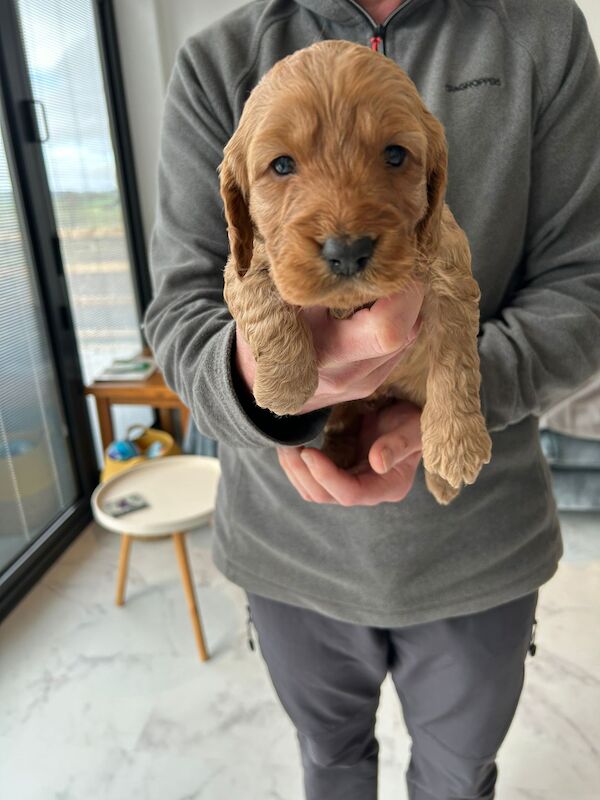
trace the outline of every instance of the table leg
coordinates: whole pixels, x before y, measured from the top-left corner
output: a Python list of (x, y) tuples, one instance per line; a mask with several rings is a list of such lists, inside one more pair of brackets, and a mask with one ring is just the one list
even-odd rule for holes
[(116, 597), (116, 605), (121, 607), (124, 603), (124, 599), (130, 549), (131, 545), (131, 536), (122, 533), (118, 570)]
[(183, 533), (173, 533), (173, 540), (178, 561), (185, 593), (194, 632), (201, 660), (206, 661), (208, 656), (205, 644), (190, 571), (189, 564), (185, 542), (185, 537)]
[(114, 439), (114, 433), (111, 412), (111, 405), (109, 400), (105, 398), (97, 398), (97, 406), (100, 431), (103, 449), (105, 450)]
[(185, 441), (185, 437), (187, 432), (189, 422), (190, 412), (188, 408), (183, 405), (179, 405), (180, 412), (181, 430), (182, 442)]
[(168, 408), (159, 408), (158, 411), (159, 421), (161, 429), (165, 431), (175, 438), (172, 414), (172, 409)]

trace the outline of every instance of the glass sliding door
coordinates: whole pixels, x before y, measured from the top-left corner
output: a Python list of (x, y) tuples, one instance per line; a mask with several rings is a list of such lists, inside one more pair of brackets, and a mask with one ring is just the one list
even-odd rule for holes
[(0, 573), (75, 500), (79, 493), (71, 456), (71, 447), (53, 361), (48, 344), (48, 335), (37, 282), (16, 201), (15, 185), (7, 163), (4, 124), (0, 118)]
[(56, 223), (84, 382), (90, 384), (95, 375), (115, 357), (125, 357), (139, 352), (142, 347), (138, 310), (124, 224), (122, 205), (110, 128), (92, 0), (16, 0), (29, 78), (36, 105), (44, 160)]
[(139, 351), (143, 344), (139, 321), (149, 297), (149, 284), (111, 3), (107, 0), (0, 0), (0, 607), (0, 622), (91, 519), (89, 499), (97, 481), (101, 455), (93, 399), (83, 389), (111, 359)]

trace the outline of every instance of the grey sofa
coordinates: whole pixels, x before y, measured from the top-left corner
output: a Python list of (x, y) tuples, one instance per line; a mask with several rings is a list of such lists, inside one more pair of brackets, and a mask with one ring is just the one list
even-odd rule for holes
[(540, 419), (540, 433), (542, 448), (550, 466), (558, 509), (573, 511), (600, 511), (600, 376), (595, 377), (567, 400), (554, 408)]

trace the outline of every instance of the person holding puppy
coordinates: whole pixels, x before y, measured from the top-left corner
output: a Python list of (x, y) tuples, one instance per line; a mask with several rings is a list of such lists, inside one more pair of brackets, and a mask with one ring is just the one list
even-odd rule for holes
[[(187, 404), (200, 431), (218, 440), (223, 473), (217, 505), (213, 554), (217, 568), (246, 591), (262, 654), (281, 703), (297, 729), (307, 800), (376, 800), (378, 743), (373, 731), (381, 683), (391, 672), (413, 742), (407, 780), (410, 800), (488, 799), (495, 797), (496, 755), (511, 723), (522, 689), (525, 658), (532, 638), (538, 588), (553, 576), (563, 548), (547, 469), (538, 443), (537, 416), (600, 370), (600, 230), (596, 222), (600, 205), (600, 74), (597, 60), (583, 16), (573, 0), (547, 0), (542, 16), (534, 0), (451, 0), (442, 4), (431, 0), (265, 0), (248, 5), (187, 41), (179, 53), (168, 91), (162, 134), (158, 214), (151, 250), (157, 292), (144, 317), (146, 335), (167, 382)], [(419, 330), (423, 294), (419, 286), (381, 300), (347, 320), (334, 320), (319, 306), (302, 309), (315, 344), (319, 367), (317, 390), (298, 414), (278, 417), (253, 402), (254, 358), (223, 301), (223, 271), (229, 249), (217, 170), (250, 91), (276, 61), (321, 39), (346, 39), (372, 48), (397, 61), (414, 81), (429, 110), (445, 125), (449, 151), (448, 205), (469, 237), (474, 275), (481, 289), (480, 361), (482, 410), (493, 441), (492, 460), (449, 506), (440, 506), (426, 490), (421, 461), (420, 408), (402, 401), (364, 417), (360, 436), (362, 462), (356, 470), (341, 470), (318, 449), (332, 406), (372, 394), (407, 354)]]

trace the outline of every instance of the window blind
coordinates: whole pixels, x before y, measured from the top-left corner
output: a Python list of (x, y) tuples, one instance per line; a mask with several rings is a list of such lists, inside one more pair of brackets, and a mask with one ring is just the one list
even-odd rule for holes
[(5, 149), (5, 141), (0, 123), (0, 248), (0, 572), (76, 498), (77, 490), (70, 455), (67, 430), (62, 412), (62, 407), (35, 276), (23, 236)]

